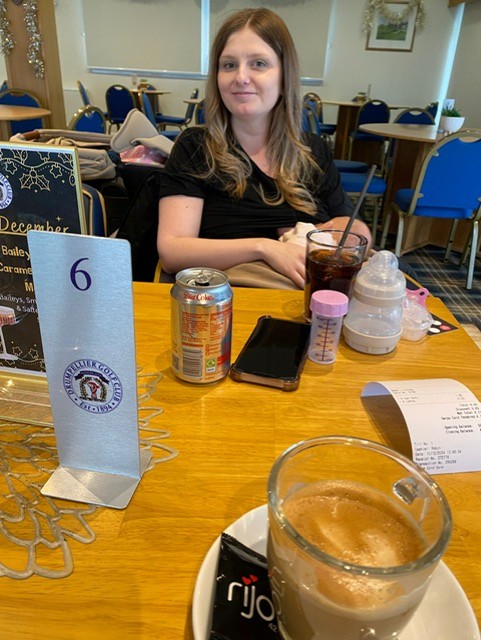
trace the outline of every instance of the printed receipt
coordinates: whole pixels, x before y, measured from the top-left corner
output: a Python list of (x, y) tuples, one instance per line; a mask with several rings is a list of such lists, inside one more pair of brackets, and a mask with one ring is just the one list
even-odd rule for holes
[(412, 445), (414, 461), (430, 473), (447, 473), (476, 471), (481, 470), (481, 404), (470, 390), (460, 382), (452, 379), (425, 379), (383, 382), (369, 382), (363, 389), (361, 397), (391, 395), (397, 403), (402, 412), (407, 425)]

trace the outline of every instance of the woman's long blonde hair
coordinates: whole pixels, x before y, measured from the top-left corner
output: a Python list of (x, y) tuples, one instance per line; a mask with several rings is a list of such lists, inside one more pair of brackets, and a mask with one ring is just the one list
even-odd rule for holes
[(206, 87), (205, 114), (207, 131), (206, 142), (207, 172), (204, 177), (220, 176), (228, 193), (236, 198), (242, 198), (247, 186), (247, 179), (251, 172), (251, 166), (247, 158), (238, 147), (233, 151), (236, 141), (232, 130), (230, 114), (222, 101), (217, 81), (219, 59), (231, 35), (248, 27), (270, 46), (280, 58), (282, 72), (282, 93), (272, 112), (267, 151), (271, 171), (276, 179), (278, 194), (273, 198), (269, 198), (262, 192), (262, 198), (267, 204), (276, 205), (285, 201), (295, 209), (315, 215), (317, 208), (307, 185), (313, 187), (322, 172), (314, 160), (308, 147), (303, 144), (300, 138), (302, 113), (298, 56), (291, 35), (285, 23), (277, 14), (266, 8), (239, 10), (225, 21), (218, 32), (212, 46), (209, 73)]

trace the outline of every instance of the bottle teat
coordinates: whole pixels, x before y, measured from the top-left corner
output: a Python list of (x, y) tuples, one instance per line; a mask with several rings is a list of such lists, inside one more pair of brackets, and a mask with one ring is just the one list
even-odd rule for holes
[(388, 353), (394, 349), (402, 334), (402, 306), (406, 293), (406, 282), (404, 274), (398, 269), (398, 258), (390, 251), (381, 251), (374, 254), (360, 271), (354, 282), (353, 295), (347, 316), (344, 322), (344, 338), (348, 345), (361, 352), (377, 354)]
[(405, 296), (406, 288), (406, 283), (404, 275), (398, 268), (398, 260), (394, 253), (384, 250), (374, 254), (365, 264), (357, 276), (354, 286), (356, 292), (363, 298), (370, 298), (366, 302), (378, 302), (382, 299), (391, 303), (398, 299), (402, 300)]

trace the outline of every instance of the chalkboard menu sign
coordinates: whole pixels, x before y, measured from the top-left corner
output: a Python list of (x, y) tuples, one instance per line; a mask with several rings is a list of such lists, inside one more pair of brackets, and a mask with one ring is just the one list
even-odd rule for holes
[[(0, 372), (45, 375), (45, 366), (26, 234), (30, 229), (61, 233), (86, 234), (86, 225), (82, 199), (80, 172), (77, 152), (74, 147), (62, 147), (34, 144), (14, 144), (1, 142), (0, 147)], [(68, 323), (68, 310), (65, 309), (65, 318)]]

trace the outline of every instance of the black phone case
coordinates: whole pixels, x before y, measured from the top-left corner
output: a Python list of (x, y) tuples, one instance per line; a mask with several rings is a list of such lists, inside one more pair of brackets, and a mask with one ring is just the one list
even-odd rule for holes
[(258, 320), (255, 327), (230, 370), (230, 374), (233, 379), (240, 382), (249, 382), (277, 388), (287, 391), (298, 389), (301, 372), (306, 358), (309, 341), (310, 325), (306, 323), (266, 316), (262, 316)]

